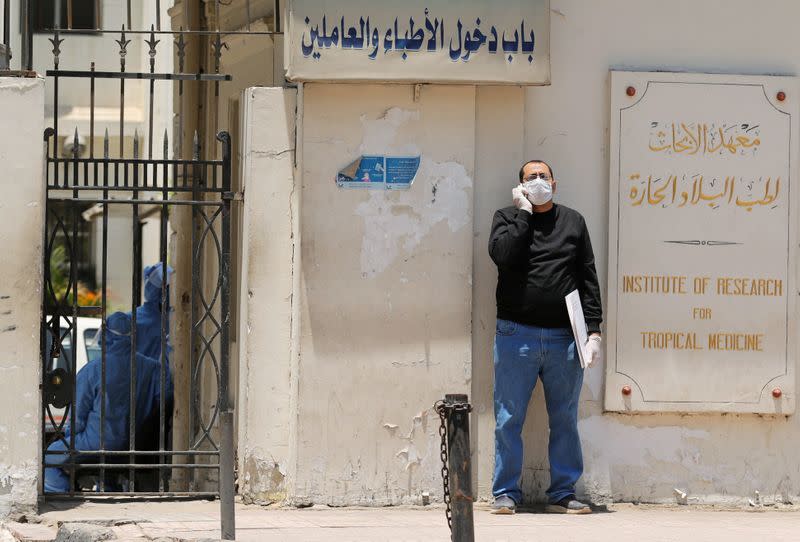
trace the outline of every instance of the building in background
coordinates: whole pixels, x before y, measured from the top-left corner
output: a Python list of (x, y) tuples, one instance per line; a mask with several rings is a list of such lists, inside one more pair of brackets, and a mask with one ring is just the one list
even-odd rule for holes
[[(97, 79), (93, 104), (88, 81), (64, 78), (59, 81), (58, 104), (52, 82), (46, 88), (46, 126), (53, 127), (58, 110), (59, 140), (54, 144), (62, 157), (73, 157), (77, 131), (78, 158), (103, 155), (106, 138), (110, 158), (132, 153), (137, 133), (142, 157), (148, 145), (148, 116), (152, 104), (145, 81), (127, 81), (122, 112), (120, 108), (118, 81)], [(75, 33), (61, 34), (59, 70), (90, 70), (93, 64), (98, 71), (119, 69), (121, 57), (113, 40), (98, 29), (141, 29), (164, 22), (168, 26), (167, 2), (152, 0), (125, 2), (110, 0), (60, 0), (60, 29), (73, 29)], [(131, 300), (128, 286), (134, 265), (141, 267), (158, 260), (159, 246), (151, 240), (158, 230), (152, 231), (154, 222), (144, 217), (141, 225), (145, 241), (141, 254), (135, 257), (122, 249), (110, 259), (108, 284), (113, 305), (119, 308), (130, 306)], [(52, 34), (55, 23), (56, 2), (30, 2), (30, 32), (32, 44), (32, 68), (41, 75), (54, 68)], [(86, 288), (96, 291), (101, 280), (99, 249), (99, 225), (93, 221), (100, 210), (87, 205), (79, 226), (82, 236), (80, 276)], [(153, 143), (160, 152), (164, 138), (172, 141), (172, 97), (169, 87), (157, 87), (152, 103), (153, 115), (159, 122)], [(24, 30), (23, 3), (8, 1), (10, 44), (21, 44), (12, 53), (10, 69), (23, 69), (22, 39)], [(148, 71), (150, 56), (143, 37), (131, 35), (124, 59), (126, 70), (131, 72)], [(132, 233), (129, 227), (130, 210), (110, 205), (109, 233), (122, 247), (132, 244)], [(155, 59), (160, 71), (172, 72), (173, 56), (166, 46), (157, 51)], [(93, 134), (90, 125), (92, 110), (94, 114)]]

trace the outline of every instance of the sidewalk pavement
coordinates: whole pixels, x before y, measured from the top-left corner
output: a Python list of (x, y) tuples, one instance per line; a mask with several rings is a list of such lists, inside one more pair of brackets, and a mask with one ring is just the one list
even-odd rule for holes
[[(721, 510), (697, 506), (614, 505), (586, 516), (568, 516), (544, 514), (536, 510), (511, 516), (490, 515), (487, 504), (477, 504), (475, 511), (475, 538), (477, 542), (545, 541), (636, 542), (681, 541), (800, 541), (800, 510), (796, 507), (766, 507)], [(150, 540), (177, 541), (219, 539), (219, 503), (209, 501), (132, 502), (117, 501), (74, 503), (62, 501), (45, 504), (37, 518), (29, 518), (28, 523), (7, 522), (0, 529), (0, 541), (48, 542), (55, 540), (59, 525), (63, 524), (61, 538), (69, 541), (98, 540), (105, 536), (115, 536), (117, 540), (142, 541)], [(334, 508), (318, 505), (307, 509), (269, 508), (237, 504), (237, 540), (266, 542), (373, 541), (379, 542), (448, 541), (449, 535), (442, 507)], [(68, 528), (74, 532), (66, 538)]]

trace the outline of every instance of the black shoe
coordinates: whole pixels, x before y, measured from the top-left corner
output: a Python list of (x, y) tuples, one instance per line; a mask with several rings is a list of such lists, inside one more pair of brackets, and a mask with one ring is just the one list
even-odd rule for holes
[(516, 505), (513, 499), (512, 499), (506, 495), (503, 495), (496, 498), (493, 503), (491, 513), (501, 515), (511, 515), (515, 513)]
[(591, 514), (592, 510), (588, 505), (576, 500), (573, 494), (562, 499), (556, 503), (548, 504), (545, 510), (550, 513), (573, 514)]

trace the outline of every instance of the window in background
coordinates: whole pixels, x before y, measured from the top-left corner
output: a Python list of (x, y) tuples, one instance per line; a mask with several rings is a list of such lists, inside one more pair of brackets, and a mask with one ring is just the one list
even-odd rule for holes
[[(56, 0), (61, 2), (61, 16), (60, 28), (93, 31), (100, 29), (100, 0)], [(30, 7), (33, 32), (50, 32), (54, 27), (54, 18), (55, 4), (54, 0), (31, 0)]]

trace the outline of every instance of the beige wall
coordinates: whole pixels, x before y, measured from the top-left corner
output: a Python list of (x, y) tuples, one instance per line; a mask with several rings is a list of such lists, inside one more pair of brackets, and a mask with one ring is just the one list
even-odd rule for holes
[[(284, 433), (279, 447), (265, 439), (263, 457), (289, 458), (280, 491), (291, 502), (326, 502), (332, 504), (375, 504), (411, 502), (421, 490), (440, 496), (436, 424), (429, 405), (446, 392), (469, 391), (475, 408), (472, 418), (474, 470), (479, 498), (489, 498), (493, 465), (493, 433), (491, 343), (495, 321), (494, 295), (496, 272), (485, 249), (493, 210), (510, 202), (510, 191), (522, 159), (539, 158), (552, 162), (560, 184), (556, 199), (584, 214), (593, 241), (601, 284), (607, 281), (609, 69), (664, 70), (796, 75), (800, 70), (800, 46), (791, 41), (800, 6), (790, 0), (774, 1), (771, 9), (743, 0), (720, 2), (616, 0), (595, 4), (577, 0), (552, 0), (552, 86), (524, 88), (422, 86), (418, 102), (412, 85), (306, 85), (299, 100), (298, 188), (304, 201), (299, 209), (302, 251), (293, 253), (294, 288), (275, 280), (292, 305), (259, 320), (250, 315), (249, 338), (280, 329), (281, 355), (268, 361), (283, 372), (272, 372), (268, 385), (280, 387), (274, 400), (289, 407), (289, 413), (268, 411), (252, 425)], [(799, 498), (800, 482), (796, 451), (800, 445), (799, 418), (746, 415), (620, 415), (603, 413), (604, 366), (587, 371), (580, 409), (580, 425), (586, 469), (578, 491), (596, 501), (673, 502), (673, 487), (687, 491), (694, 502), (744, 503), (758, 490), (766, 502)], [(414, 151), (453, 174), (461, 166), (469, 184), (454, 184), (446, 199), (441, 191), (432, 205), (431, 176), (425, 173), (407, 194), (337, 190), (332, 181), (336, 170), (361, 154)], [(541, 500), (550, 477), (547, 468), (547, 423), (540, 386), (530, 406), (524, 434), (526, 454), (522, 485), (529, 500)], [(267, 268), (250, 264), (249, 277), (266, 277)], [(288, 226), (284, 223), (276, 242), (287, 243)], [(267, 363), (250, 355), (249, 364)], [(271, 178), (253, 170), (251, 177)], [(294, 315), (290, 329), (283, 320)]]
[[(430, 407), (446, 393), (468, 392), (471, 375), (470, 337), (472, 256), (472, 180), (474, 176), (475, 88), (469, 87), (423, 86), (416, 100), (413, 86), (319, 85), (304, 86), (301, 231), (300, 346), (298, 393), (297, 473), (294, 500), (335, 504), (393, 504), (418, 501), (421, 491), (441, 494), (437, 437), (438, 419)], [(421, 155), (422, 161), (415, 182), (408, 191), (341, 189), (334, 184), (336, 172), (363, 154)]]
[[(654, 1), (615, 0), (590, 5), (580, 0), (552, 0), (552, 86), (527, 89), (525, 111), (525, 155), (551, 160), (560, 181), (557, 199), (584, 213), (592, 238), (602, 285), (607, 281), (609, 69), (664, 70), (722, 73), (797, 75), (800, 71), (800, 49), (787, 37), (795, 35), (795, 22), (800, 16), (800, 5), (790, 0), (773, 1), (767, 10), (762, 4), (739, 0), (721, 3), (683, 0), (667, 4)], [(795, 451), (800, 445), (800, 423), (796, 415), (788, 418), (750, 415), (604, 415), (602, 402), (604, 366), (588, 371), (582, 397), (580, 426), (586, 467), (582, 488), (597, 500), (674, 501), (673, 488), (681, 488), (702, 502), (720, 501), (742, 503), (757, 490), (768, 500), (789, 496), (796, 500), (800, 490), (800, 475)], [(545, 446), (540, 442), (546, 433), (546, 419), (541, 399), (533, 402), (525, 431), (528, 448), (523, 488), (541, 498), (541, 485), (547, 482)], [(759, 36), (755, 41), (741, 38), (746, 35)]]
[(5, 126), (14, 126), (14, 131), (0, 130), (0, 169), (3, 173), (4, 196), (0, 205), (0, 245), (3, 249), (3, 257), (0, 261), (0, 276), (4, 277), (0, 286), (0, 518), (11, 512), (26, 512), (35, 511), (39, 478), (40, 438), (40, 395), (38, 389), (40, 372), (39, 339), (42, 286), (42, 243), (44, 210), (43, 153), (44, 107), (44, 81), (39, 79), (0, 78), (0, 118)]
[[(417, 501), (422, 490), (440, 496), (437, 419), (430, 406), (445, 393), (468, 392), (474, 398), (473, 437), (476, 486), (484, 497), (490, 491), (493, 462), (492, 373), (491, 348), (494, 326), (494, 285), (496, 270), (486, 253), (491, 214), (505, 204), (523, 155), (525, 92), (521, 87), (420, 87), (418, 102), (411, 85), (305, 85), (300, 99), (302, 184), (299, 233), (290, 228), (298, 213), (286, 162), (293, 154), (290, 115), (281, 89), (251, 89), (246, 93), (244, 147), (248, 303), (246, 360), (240, 384), (240, 452), (244, 494), (255, 501), (326, 502), (332, 504), (392, 504)], [(409, 193), (337, 189), (333, 182), (336, 171), (359, 155), (372, 153), (423, 154), (423, 167)], [(532, 458), (547, 448), (533, 430), (528, 439)], [(300, 234), (302, 255), (292, 250)], [(302, 282), (292, 288), (292, 273)], [(544, 422), (533, 415), (540, 432)]]

